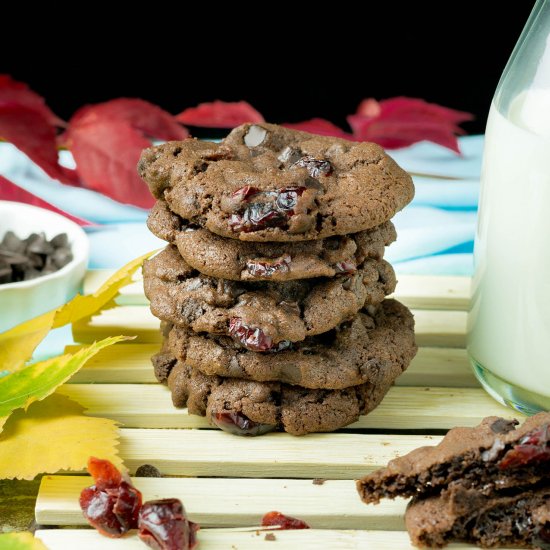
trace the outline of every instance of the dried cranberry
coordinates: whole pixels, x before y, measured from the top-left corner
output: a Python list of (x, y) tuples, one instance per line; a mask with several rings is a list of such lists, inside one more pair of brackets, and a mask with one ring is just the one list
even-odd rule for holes
[(229, 223), (233, 230), (247, 232), (251, 232), (263, 229), (267, 227), (281, 227), (285, 225), (288, 219), (285, 214), (273, 208), (272, 203), (252, 203), (246, 207), (241, 214), (233, 214), (230, 219)]
[(292, 212), (297, 203), (298, 197), (301, 196), (306, 188), (304, 187), (290, 187), (281, 189), (275, 196), (276, 198), (276, 205), (278, 210), (285, 212)]
[(259, 423), (250, 420), (247, 416), (240, 412), (228, 411), (225, 411), (212, 414), (212, 420), (216, 426), (225, 431), (235, 435), (252, 436), (262, 435), (275, 429), (274, 425)]
[(287, 516), (277, 511), (272, 511), (265, 514), (262, 519), (261, 526), (280, 526), (281, 530), (309, 529), (311, 527), (306, 523), (299, 519)]
[(251, 197), (259, 193), (261, 191), (257, 188), (252, 186), (246, 186), (239, 189), (232, 194), (232, 197), (241, 201), (246, 201)]
[[(255, 188), (251, 188), (247, 186), (236, 191), (233, 195), (240, 193), (246, 200), (247, 204), (236, 213), (232, 214), (229, 223), (233, 230), (237, 231), (250, 232), (257, 231), (269, 227), (284, 227), (294, 212), (298, 199), (306, 189), (305, 187), (291, 187), (283, 188), (277, 191), (272, 191), (258, 192)], [(252, 194), (249, 189), (254, 191)]]
[(97, 484), (82, 490), (79, 501), (84, 516), (90, 524), (106, 536), (115, 537), (120, 537), (133, 528), (137, 528), (138, 515), (142, 502), (142, 494), (128, 482), (122, 479), (120, 472), (109, 461), (92, 458), (88, 461), (88, 468)]
[(290, 269), (291, 258), (290, 255), (286, 255), (274, 261), (247, 261), (246, 266), (247, 271), (253, 276), (258, 277), (263, 277), (268, 278), (277, 273), (287, 273)]
[(336, 273), (341, 274), (352, 274), (356, 272), (357, 271), (357, 267), (355, 263), (350, 261), (340, 261), (342, 262), (337, 262), (335, 265), (335, 269)]
[(232, 337), (243, 345), (247, 349), (260, 352), (270, 350), (273, 346), (272, 338), (264, 333), (262, 329), (249, 326), (243, 323), (241, 318), (237, 317), (230, 318), (229, 333)]
[(311, 177), (316, 178), (322, 175), (330, 175), (333, 170), (331, 163), (327, 160), (323, 159), (317, 159), (309, 155), (305, 155), (297, 161), (294, 165), (300, 167), (306, 168), (308, 172)]
[(110, 461), (93, 457), (90, 457), (87, 464), (88, 471), (93, 478), (96, 486), (100, 489), (104, 489), (110, 487), (117, 487), (122, 481), (122, 476), (120, 472)]
[(536, 462), (541, 462), (550, 460), (550, 424), (545, 424), (540, 428), (532, 431), (521, 438), (518, 444), (514, 445), (512, 449), (508, 450), (498, 464), (499, 470), (504, 470), (530, 464)]
[(196, 532), (200, 529), (199, 525), (188, 520), (182, 502), (177, 498), (147, 501), (141, 509), (139, 516), (138, 534), (140, 539), (149, 546), (157, 550), (193, 550), (197, 545)]

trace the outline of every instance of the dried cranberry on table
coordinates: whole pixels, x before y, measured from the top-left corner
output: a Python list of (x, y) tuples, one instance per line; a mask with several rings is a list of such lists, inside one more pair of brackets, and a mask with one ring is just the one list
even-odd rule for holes
[(286, 530), (309, 529), (310, 527), (307, 523), (299, 519), (289, 516), (287, 516), (277, 511), (272, 511), (265, 514), (262, 519), (261, 525), (265, 527), (274, 526), (280, 527), (280, 530)]
[(546, 424), (539, 428), (527, 434), (519, 440), (518, 444), (514, 445), (512, 449), (508, 450), (502, 459), (498, 462), (498, 469), (504, 470), (539, 462), (550, 461), (550, 424)]
[(127, 533), (130, 529), (137, 528), (139, 511), (142, 503), (142, 495), (128, 480), (124, 479), (122, 475), (113, 464), (108, 461), (91, 457), (88, 462), (88, 470), (94, 479), (95, 485), (83, 489), (80, 496), (80, 505), (84, 516), (90, 524), (106, 536), (117, 538)]
[(200, 528), (198, 524), (188, 520), (182, 502), (177, 498), (148, 501), (144, 504), (139, 514), (138, 529), (138, 536), (147, 545), (157, 550), (193, 550), (198, 544), (196, 533)]
[(235, 435), (248, 436), (255, 436), (264, 434), (274, 430), (276, 426), (268, 424), (254, 422), (241, 412), (227, 411), (212, 413), (212, 422), (222, 430)]
[(166, 499), (151, 501), (142, 504), (142, 495), (110, 461), (90, 457), (88, 461), (88, 470), (94, 479), (95, 485), (83, 489), (80, 496), (80, 506), (87, 521), (102, 534), (114, 538), (120, 538), (131, 529), (137, 528), (140, 539), (152, 548), (159, 550), (193, 550), (198, 544), (196, 533), (200, 528), (198, 524), (188, 520), (182, 502), (177, 499)]

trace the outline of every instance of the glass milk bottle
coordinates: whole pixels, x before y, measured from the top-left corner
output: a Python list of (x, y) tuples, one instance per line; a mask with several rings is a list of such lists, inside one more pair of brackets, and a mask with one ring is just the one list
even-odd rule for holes
[(482, 174), (478, 225), (474, 250), (475, 272), (473, 286), (473, 298), (468, 319), (468, 353), (476, 375), (486, 390), (496, 399), (528, 414), (550, 409), (550, 0), (538, 0), (501, 78), (491, 105), (487, 128)]

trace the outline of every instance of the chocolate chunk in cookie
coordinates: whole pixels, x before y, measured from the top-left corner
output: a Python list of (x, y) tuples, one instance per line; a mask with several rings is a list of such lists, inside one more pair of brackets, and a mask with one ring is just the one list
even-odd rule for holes
[(171, 210), (191, 223), (223, 236), (246, 241), (292, 241), (311, 240), (359, 232), (381, 225), (412, 200), (414, 192), (411, 178), (378, 145), (309, 134), (270, 124), (256, 125), (245, 124), (235, 129), (219, 144), (193, 140), (166, 143), (145, 150), (137, 167), (155, 197), (166, 200)]

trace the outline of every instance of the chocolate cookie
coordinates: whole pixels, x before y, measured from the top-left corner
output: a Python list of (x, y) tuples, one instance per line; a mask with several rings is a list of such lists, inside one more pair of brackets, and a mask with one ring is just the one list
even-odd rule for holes
[[(259, 353), (244, 349), (241, 344), (230, 338), (193, 334), (183, 329), (172, 328), (165, 343), (164, 351), (206, 375), (215, 375), (263, 382), (274, 381), (297, 385), (312, 389), (341, 389), (369, 382), (376, 386), (383, 386), (394, 381), (406, 368), (416, 353), (414, 337), (414, 320), (407, 308), (395, 300), (385, 300), (378, 308), (375, 314), (359, 313), (352, 322), (346, 323), (327, 333), (307, 339), (275, 353)], [(162, 381), (165, 373), (157, 371), (157, 377)]]
[(224, 238), (205, 229), (191, 226), (178, 216), (170, 211), (165, 201), (157, 201), (150, 213), (147, 223), (151, 232), (160, 238), (176, 245), (181, 255), (190, 266), (208, 276), (238, 281), (263, 280), (282, 281), (321, 277), (332, 277), (354, 269), (368, 258), (381, 259), (384, 254), (384, 249), (396, 239), (396, 233), (393, 224), (389, 221), (380, 226), (361, 232), (346, 236), (336, 236), (321, 240), (290, 243), (263, 243), (245, 242)]
[(329, 331), (341, 323), (351, 319), (366, 305), (377, 304), (394, 290), (396, 281), (393, 270), (388, 262), (368, 259), (355, 271), (345, 276), (328, 279), (311, 279), (278, 283), (270, 282), (253, 282), (245, 283), (212, 278), (201, 274), (186, 263), (174, 247), (169, 246), (143, 266), (144, 288), (154, 315), (160, 319), (197, 332), (230, 335), (238, 339), (250, 349), (256, 351), (265, 351), (303, 340), (307, 337)]
[(499, 547), (550, 548), (550, 487), (542, 487), (531, 490), (521, 490), (510, 493), (485, 495), (476, 490), (466, 488), (459, 484), (452, 484), (449, 488), (440, 495), (421, 499), (414, 499), (408, 507), (405, 517), (407, 529), (414, 545), (422, 547), (441, 547), (453, 541), (461, 541), (475, 544), (484, 548)]
[(282, 430), (295, 435), (302, 435), (312, 432), (330, 432), (356, 421), (361, 414), (367, 414), (378, 405), (391, 386), (389, 379), (379, 385), (369, 383), (340, 390), (314, 390), (273, 382), (264, 383), (205, 375), (164, 353), (154, 358), (157, 373), (161, 371), (167, 372), (167, 384), (171, 391), (174, 405), (178, 407), (188, 406), (189, 413), (207, 417), (211, 424), (238, 435), (258, 435), (274, 430)]
[(191, 139), (163, 144), (144, 150), (137, 169), (155, 197), (165, 199), (171, 210), (190, 222), (223, 236), (246, 241), (301, 241), (359, 232), (383, 224), (412, 200), (414, 193), (412, 179), (377, 144), (352, 142), (337, 138), (309, 134), (270, 124), (253, 125), (245, 124), (235, 129), (219, 144)]
[(439, 492), (452, 482), (459, 480), (464, 487), (476, 489), (488, 495), (496, 489), (501, 490), (532, 485), (550, 476), (548, 467), (550, 459), (550, 412), (538, 414), (526, 420), (522, 426), (516, 428), (517, 422), (495, 417), (485, 418), (480, 425), (474, 428), (455, 428), (449, 431), (439, 445), (419, 448), (402, 457), (392, 460), (387, 467), (377, 471), (358, 481), (357, 487), (362, 500), (367, 503), (375, 503), (384, 497), (393, 497), (425, 496)]

